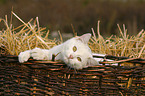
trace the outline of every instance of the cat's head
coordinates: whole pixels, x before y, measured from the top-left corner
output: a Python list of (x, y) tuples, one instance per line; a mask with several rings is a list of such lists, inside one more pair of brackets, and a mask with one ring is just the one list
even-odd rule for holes
[(64, 41), (62, 52), (63, 57), (63, 61), (70, 67), (76, 69), (80, 69), (90, 66), (96, 65), (99, 63), (94, 59), (93, 59), (91, 51), (89, 47), (88, 46), (88, 42), (91, 36), (91, 34), (87, 33), (89, 34), (85, 34), (81, 36), (74, 37), (70, 39), (65, 42)]

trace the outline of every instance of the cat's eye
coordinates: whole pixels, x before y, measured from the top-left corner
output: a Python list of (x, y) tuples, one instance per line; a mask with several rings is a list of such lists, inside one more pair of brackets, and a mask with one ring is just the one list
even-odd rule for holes
[(77, 47), (75, 45), (73, 48), (74, 53), (75, 52), (77, 51)]
[(81, 62), (82, 61), (80, 57), (77, 57), (77, 60)]

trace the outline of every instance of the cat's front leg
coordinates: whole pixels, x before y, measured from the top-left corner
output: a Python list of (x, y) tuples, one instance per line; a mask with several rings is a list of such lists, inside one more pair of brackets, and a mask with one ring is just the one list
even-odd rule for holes
[(30, 51), (31, 57), (33, 57), (33, 59), (40, 60), (49, 60), (50, 59), (49, 56), (49, 50), (37, 48), (38, 47), (35, 48)]
[(28, 61), (28, 60), (30, 57), (31, 56), (30, 53), (31, 50), (27, 50), (27, 51), (22, 52), (18, 55), (18, 59), (20, 63), (22, 63), (26, 61)]

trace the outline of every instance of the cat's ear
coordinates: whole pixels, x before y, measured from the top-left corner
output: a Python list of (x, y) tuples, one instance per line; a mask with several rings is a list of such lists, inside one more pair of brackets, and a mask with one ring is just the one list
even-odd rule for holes
[(99, 62), (97, 61), (93, 58), (89, 57), (87, 60), (87, 66), (92, 66), (99, 65)]
[(92, 34), (89, 33), (85, 34), (79, 37), (78, 39), (82, 41), (83, 43), (87, 44), (91, 36), (91, 35)]

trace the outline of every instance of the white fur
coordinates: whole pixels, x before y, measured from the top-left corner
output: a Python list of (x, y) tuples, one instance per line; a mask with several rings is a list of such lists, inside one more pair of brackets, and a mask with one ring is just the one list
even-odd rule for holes
[[(18, 57), (19, 57), (19, 62), (23, 63), (23, 62), (27, 61), (30, 57), (33, 57), (33, 59), (40, 60), (52, 60), (52, 55), (58, 55), (55, 58), (55, 60), (60, 60), (64, 62), (70, 67), (76, 69), (80, 69), (85, 68), (89, 66), (98, 65), (98, 62), (94, 59), (93, 59), (91, 51), (87, 44), (91, 36), (91, 34), (87, 33), (89, 34), (85, 34), (81, 36), (75, 37), (72, 38), (61, 44), (54, 47), (49, 50), (45, 49), (35, 48), (32, 50), (28, 50), (20, 53)], [(73, 49), (74, 45), (77, 49), (74, 53)], [(81, 59), (81, 61), (80, 61), (76, 58), (80, 57)]]
[(22, 63), (26, 61), (30, 58), (30, 50), (26, 50), (28, 51), (21, 52), (18, 57), (20, 63), (21, 62)]
[[(93, 56), (97, 56), (98, 58), (96, 58), (94, 57), (95, 60), (99, 62), (103, 62), (104, 60), (107, 61), (113, 61), (115, 60), (107, 59), (105, 58), (106, 54), (102, 54), (92, 53)], [(107, 65), (111, 65), (118, 66), (118, 63), (115, 63), (111, 64), (104, 64)], [(98, 64), (101, 65), (103, 64)], [(100, 57), (101, 58), (99, 58), (99, 57)]]

